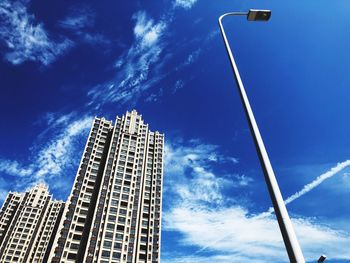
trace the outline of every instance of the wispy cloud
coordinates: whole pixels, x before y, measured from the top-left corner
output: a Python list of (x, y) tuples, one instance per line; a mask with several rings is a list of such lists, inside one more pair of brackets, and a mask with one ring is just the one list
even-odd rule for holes
[(172, 93), (176, 93), (176, 92), (184, 87), (185, 83), (183, 80), (177, 80), (174, 85), (172, 92)]
[(72, 30), (80, 30), (84, 29), (88, 27), (92, 27), (94, 25), (95, 21), (95, 16), (93, 12), (87, 8), (78, 8), (80, 9), (75, 9), (71, 11), (71, 14), (70, 14), (62, 20), (58, 22), (58, 25), (62, 28)]
[(2, 178), (0, 176), (0, 202), (3, 202), (5, 199), (7, 195), (9, 190), (8, 187), (8, 182)]
[[(172, 61), (174, 54), (179, 54), (183, 55), (183, 50), (191, 46), (192, 42), (180, 40), (181, 44), (169, 41), (172, 36), (166, 31), (173, 21), (176, 7), (181, 7), (189, 10), (197, 1), (195, 0), (178, 0), (157, 20), (151, 17), (144, 11), (137, 12), (132, 17), (135, 23), (133, 28), (134, 40), (130, 47), (123, 52), (116, 60), (115, 64), (116, 74), (114, 78), (94, 86), (87, 94), (89, 98), (88, 106), (98, 109), (106, 104), (115, 103), (127, 103), (134, 106), (141, 100), (148, 102), (157, 102), (164, 94), (175, 93), (185, 85), (184, 81), (180, 79), (173, 80), (175, 85), (168, 85), (160, 87), (161, 81), (165, 80), (174, 73), (179, 70), (189, 66), (197, 61), (204, 48), (197, 47), (188, 53), (182, 62)], [(197, 42), (202, 41), (202, 45), (207, 45), (213, 37), (213, 31), (203, 39), (196, 39)], [(79, 23), (74, 21), (72, 24), (79, 24), (84, 23), (85, 19), (78, 19)], [(171, 45), (171, 53), (167, 50)], [(175, 67), (170, 62), (177, 63)]]
[(73, 165), (75, 159), (72, 155), (74, 152), (74, 147), (73, 140), (83, 132), (87, 130), (91, 125), (92, 120), (91, 117), (83, 117), (83, 118), (75, 120), (68, 124), (65, 129), (61, 131), (61, 133), (50, 141), (41, 149), (34, 165), (36, 168), (35, 175), (37, 178), (44, 177), (51, 177), (60, 174), (65, 169), (67, 165)]
[(86, 6), (78, 6), (80, 7), (73, 8), (70, 12), (65, 18), (58, 22), (58, 26), (68, 31), (77, 37), (78, 37), (77, 41), (79, 41), (93, 45), (103, 45), (105, 46), (110, 44), (111, 42), (106, 36), (96, 31), (95, 26), (96, 18), (94, 12)]
[(8, 160), (0, 159), (0, 172), (3, 172), (10, 175), (17, 176), (27, 176), (32, 174), (33, 173), (33, 169), (30, 167), (24, 167), (23, 165), (16, 161), (12, 161)]
[(196, 166), (205, 167), (210, 167), (212, 163), (232, 163), (237, 164), (239, 160), (235, 157), (223, 155), (219, 150), (219, 146), (212, 144), (205, 143), (198, 139), (193, 139), (186, 141), (182, 139), (176, 139), (171, 142), (167, 143), (165, 147), (165, 157), (166, 169), (168, 173), (183, 173), (187, 167), (192, 167)]
[(39, 147), (34, 147), (32, 154), (27, 162), (21, 162), (14, 160), (0, 159), (0, 172), (14, 177), (13, 185), (16, 184), (16, 190), (21, 190), (39, 182), (47, 182), (51, 187), (55, 189), (63, 186), (67, 180), (67, 171), (71, 168), (75, 167), (81, 156), (75, 154), (78, 146), (80, 153), (82, 145), (79, 143), (79, 139), (84, 140), (89, 127), (91, 126), (92, 118), (88, 116), (84, 116), (80, 118), (76, 118), (75, 114), (66, 114), (53, 121), (50, 114), (47, 118), (51, 126), (50, 129), (43, 132), (41, 140), (47, 140), (47, 142), (41, 143)]
[(198, 59), (202, 51), (202, 50), (200, 47), (199, 49), (192, 51), (188, 56), (184, 63), (185, 66), (191, 65), (193, 63)]
[(135, 23), (133, 31), (135, 39), (132, 45), (118, 59), (115, 64), (117, 72), (115, 79), (107, 83), (97, 86), (90, 91), (88, 95), (91, 99), (90, 104), (98, 104), (110, 102), (131, 103), (135, 103), (142, 93), (150, 88), (163, 78), (162, 65), (166, 59), (163, 55), (162, 61), (160, 60), (162, 52), (165, 46), (164, 36), (168, 21), (160, 19), (157, 23), (144, 12), (143, 10), (133, 15), (133, 19)]
[[(175, 71), (183, 72), (183, 73), (187, 72), (192, 65), (197, 62), (201, 55), (206, 50), (210, 47), (209, 43), (215, 36), (211, 31), (204, 39), (200, 39), (200, 38), (192, 40), (192, 41), (195, 46), (199, 44), (199, 40), (200, 42), (201, 48), (196, 48), (192, 50), (188, 53), (187, 57), (184, 58), (183, 62), (179, 63), (174, 69), (175, 69)], [(173, 94), (180, 89), (185, 85), (185, 81), (180, 79), (178, 79), (175, 83), (175, 84), (172, 91)], [(194, 78), (195, 77), (188, 77), (187, 82)], [(188, 42), (182, 46), (190, 46)]]
[(45, 29), (43, 24), (36, 21), (34, 15), (28, 13), (25, 1), (12, 1), (4, 0), (0, 2), (0, 41), (4, 43), (6, 47), (6, 50), (4, 54), (6, 60), (15, 65), (21, 64), (26, 61), (32, 61), (39, 62), (44, 65), (49, 65), (73, 45), (71, 41), (67, 39), (61, 40), (54, 40)]
[(244, 187), (242, 186), (247, 186), (253, 182), (254, 181), (253, 178), (247, 176), (243, 174), (241, 175), (238, 174), (234, 176), (236, 177), (236, 178), (239, 186)]
[[(173, 196), (176, 201), (165, 207), (164, 216), (164, 231), (174, 231), (180, 234), (179, 244), (182, 251), (175, 251), (177, 257), (164, 255), (162, 261), (167, 263), (184, 262), (288, 262), (283, 243), (275, 217), (271, 214), (261, 216), (250, 211), (254, 204), (249, 201), (242, 202), (238, 197), (230, 201), (231, 195), (225, 195), (225, 186), (246, 187), (254, 182), (244, 176), (235, 175), (230, 178), (220, 176), (220, 172), (215, 168), (215, 161), (222, 159), (229, 159), (218, 152), (218, 148), (194, 140), (190, 143), (182, 141), (167, 146), (166, 150), (165, 185), (172, 185), (166, 191), (168, 196)], [(348, 248), (350, 244), (350, 234), (318, 224), (313, 219), (300, 217), (292, 219), (307, 260), (315, 260), (322, 252), (332, 258), (350, 259)], [(196, 252), (186, 254), (184, 247), (190, 247)], [(232, 184), (235, 179), (236, 183)]]
[(189, 9), (193, 7), (197, 1), (198, 0), (175, 0), (174, 5), (174, 6), (181, 7), (185, 9)]

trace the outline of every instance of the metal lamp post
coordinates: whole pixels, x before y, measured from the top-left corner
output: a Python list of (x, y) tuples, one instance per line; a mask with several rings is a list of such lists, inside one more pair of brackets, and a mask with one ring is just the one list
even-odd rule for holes
[(256, 148), (264, 174), (265, 179), (273, 205), (280, 229), (288, 255), (290, 262), (297, 263), (305, 263), (303, 255), (295, 233), (283, 199), (273, 170), (258, 127), (245, 90), (236, 64), (230, 47), (222, 24), (222, 19), (227, 16), (246, 16), (249, 21), (268, 21), (271, 15), (271, 10), (258, 10), (252, 9), (247, 12), (236, 12), (226, 13), (221, 16), (218, 21), (227, 52), (231, 63), (240, 96), (254, 141)]

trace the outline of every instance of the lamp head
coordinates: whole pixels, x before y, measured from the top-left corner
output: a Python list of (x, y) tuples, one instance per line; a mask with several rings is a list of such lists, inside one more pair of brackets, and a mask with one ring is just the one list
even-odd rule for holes
[(318, 261), (318, 263), (321, 263), (325, 261), (326, 260), (326, 256), (325, 255), (321, 255)]
[(268, 21), (271, 15), (271, 10), (264, 10), (250, 9), (247, 16), (248, 21)]

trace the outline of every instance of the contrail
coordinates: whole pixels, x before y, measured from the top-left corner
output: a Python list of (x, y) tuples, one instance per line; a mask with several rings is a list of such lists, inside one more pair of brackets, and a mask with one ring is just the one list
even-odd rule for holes
[[(314, 180), (310, 183), (305, 185), (301, 190), (290, 196), (284, 201), (286, 205), (289, 204), (304, 195), (312, 190), (319, 185), (325, 180), (332, 177), (350, 165), (350, 159), (345, 161), (337, 164), (337, 165), (326, 172), (320, 175)], [(193, 253), (193, 255), (194, 255), (208, 249), (209, 248), (224, 239), (229, 237), (233, 234), (232, 233), (228, 233), (228, 234), (223, 237), (222, 237), (208, 245), (207, 246), (200, 249)], [(274, 211), (273, 207), (269, 207), (268, 211), (259, 214), (254, 218), (258, 219), (270, 216)]]
[(339, 163), (328, 171), (324, 173), (319, 176), (313, 181), (310, 183), (305, 185), (301, 190), (290, 196), (284, 201), (286, 205), (290, 203), (304, 195), (319, 185), (325, 180), (332, 177), (336, 174), (350, 165), (350, 160), (346, 160), (346, 161)]
[[(349, 166), (350, 164), (350, 159), (345, 161), (337, 164), (337, 165), (326, 172), (320, 175), (314, 180), (310, 183), (305, 185), (301, 190), (290, 196), (286, 199), (284, 201), (285, 205), (289, 204), (304, 195), (312, 190), (319, 185), (325, 180), (332, 177), (342, 170)], [(274, 212), (274, 208), (270, 207), (266, 212), (261, 213), (258, 217), (259, 218), (268, 216)]]

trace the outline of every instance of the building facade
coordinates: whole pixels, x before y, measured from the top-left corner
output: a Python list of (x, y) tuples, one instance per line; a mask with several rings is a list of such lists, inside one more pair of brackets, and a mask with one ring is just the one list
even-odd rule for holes
[(24, 193), (9, 193), (2, 207), (0, 214), (0, 262), (8, 263), (13, 262), (22, 262), (26, 263), (33, 262), (47, 262), (51, 247), (53, 243), (54, 237), (59, 225), (60, 219), (63, 213), (64, 203), (61, 201), (52, 200), (52, 196), (49, 194), (47, 185), (39, 184), (28, 191)]
[(67, 201), (62, 219), (49, 258), (49, 262), (67, 262), (134, 263), (147, 262), (151, 263), (160, 262), (161, 222), (162, 193), (164, 146), (164, 135), (157, 132), (152, 132), (139, 114), (135, 110), (115, 119), (115, 123), (101, 118), (94, 119), (80, 163), (71, 193)]

